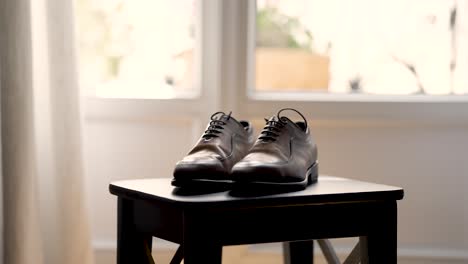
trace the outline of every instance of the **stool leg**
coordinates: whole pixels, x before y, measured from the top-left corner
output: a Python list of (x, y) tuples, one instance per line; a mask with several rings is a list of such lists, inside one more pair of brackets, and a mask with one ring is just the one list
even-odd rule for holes
[(341, 263), (331, 243), (328, 239), (321, 239), (317, 240), (317, 242), (320, 247), (323, 254), (328, 264), (339, 264)]
[(197, 241), (191, 241), (193, 242), (184, 241), (184, 264), (221, 264), (222, 260), (222, 246), (206, 241), (201, 240)]
[(368, 246), (367, 237), (364, 236), (359, 238), (360, 254), (361, 264), (369, 264), (368, 255)]
[(303, 241), (283, 242), (283, 248), (284, 264), (313, 264), (313, 260), (314, 250), (313, 239), (308, 241)]
[(396, 202), (387, 204), (383, 207), (377, 221), (376, 222), (367, 238), (368, 250), (368, 263), (373, 264), (397, 264), (397, 209)]
[(118, 197), (118, 224), (117, 257), (117, 264), (154, 264), (151, 254), (152, 242), (152, 236), (141, 234), (136, 229), (133, 221), (134, 217), (134, 208), (133, 201)]
[[(350, 253), (343, 263), (344, 264), (360, 264), (358, 263), (364, 264), (368, 264), (361, 259), (361, 255), (363, 255), (361, 252), (361, 243), (362, 239), (360, 237), (360, 242), (358, 242), (356, 246), (352, 249), (351, 253)], [(367, 247), (366, 249), (366, 257), (367, 255)]]
[(215, 224), (210, 222), (210, 216), (202, 215), (204, 214), (197, 215), (197, 212), (186, 212), (184, 215), (184, 219), (183, 244), (182, 242), (183, 250), (184, 264), (221, 264), (222, 260), (222, 246), (216, 237)]
[(183, 246), (181, 246), (183, 245), (179, 246), (177, 250), (170, 263), (171, 264), (181, 264), (182, 261), (184, 256), (182, 255), (184, 254), (183, 251)]

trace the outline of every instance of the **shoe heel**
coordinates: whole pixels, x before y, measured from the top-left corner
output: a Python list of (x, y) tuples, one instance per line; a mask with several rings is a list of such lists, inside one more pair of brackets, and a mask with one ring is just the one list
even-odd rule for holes
[(318, 178), (318, 161), (316, 162), (308, 168), (307, 173), (307, 177), (308, 181), (307, 184), (310, 185), (317, 182)]

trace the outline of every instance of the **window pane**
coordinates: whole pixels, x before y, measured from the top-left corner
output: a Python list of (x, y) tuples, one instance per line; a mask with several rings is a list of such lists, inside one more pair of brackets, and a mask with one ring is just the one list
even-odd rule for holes
[(331, 0), (258, 0), (256, 19), (256, 67), (255, 86), (257, 91), (317, 91), (337, 93), (404, 94), (468, 94), (468, 22), (468, 1), (414, 0), (355, 0), (351, 1)]
[(78, 33), (81, 84), (83, 88), (99, 96), (112, 97), (145, 98), (172, 98), (188, 92), (194, 92), (194, 49), (196, 37), (195, 16), (195, 0), (176, 0), (166, 1), (144, 0), (77, 0), (76, 12)]

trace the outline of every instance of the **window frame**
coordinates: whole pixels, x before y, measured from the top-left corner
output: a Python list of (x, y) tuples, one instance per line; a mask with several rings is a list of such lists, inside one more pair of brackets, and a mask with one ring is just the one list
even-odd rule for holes
[(208, 115), (215, 109), (221, 107), (218, 102), (220, 77), (220, 57), (221, 40), (220, 36), (221, 28), (221, 2), (216, 0), (198, 0), (197, 9), (198, 14), (196, 21), (197, 40), (194, 49), (194, 61), (196, 66), (194, 72), (194, 92), (186, 93), (174, 98), (135, 98), (113, 97), (101, 97), (96, 95), (96, 93), (90, 94), (89, 90), (83, 89), (84, 93), (83, 107), (85, 119), (115, 119), (140, 120), (144, 118), (159, 117), (163, 115), (169, 118), (178, 118), (182, 115), (189, 115), (195, 117), (202, 115)]
[[(268, 114), (264, 110), (278, 109), (282, 107), (293, 106), (301, 109), (306, 112), (310, 112), (312, 119), (334, 121), (350, 120), (373, 123), (385, 121), (385, 122), (444, 123), (468, 124), (468, 95), (383, 95), (361, 94), (342, 94), (297, 92), (293, 93), (287, 92), (255, 92), (255, 63), (256, 1), (243, 0), (239, 1), (226, 1), (225, 12), (223, 17), (228, 20), (223, 23), (225, 24), (230, 20), (237, 25), (237, 36), (233, 39), (238, 41), (229, 52), (236, 54), (241, 58), (238, 68), (239, 74), (237, 87), (247, 87), (239, 90), (237, 95), (238, 103), (238, 108), (245, 115), (255, 116)], [(232, 18), (226, 17), (234, 14), (233, 9), (238, 13)]]
[(169, 118), (182, 116), (205, 117), (218, 110), (233, 111), (235, 115), (253, 119), (270, 115), (281, 107), (295, 107), (306, 113), (317, 122), (359, 122), (367, 124), (375, 124), (384, 122), (407, 124), (416, 123), (468, 125), (468, 95), (391, 95), (300, 93), (276, 92), (255, 93), (253, 89), (255, 74), (254, 70), (255, 62), (254, 50), (255, 46), (255, 29), (256, 1), (248, 0), (226, 1), (204, 0), (199, 3), (199, 38), (195, 60), (199, 61), (200, 69), (195, 71), (198, 76), (194, 78), (199, 83), (199, 95), (192, 97), (165, 99), (101, 98), (94, 96), (86, 96), (84, 102), (85, 116), (89, 118), (138, 119), (164, 115)]

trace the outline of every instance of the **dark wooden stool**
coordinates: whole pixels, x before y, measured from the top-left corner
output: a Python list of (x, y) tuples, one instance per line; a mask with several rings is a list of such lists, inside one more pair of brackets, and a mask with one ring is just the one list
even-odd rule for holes
[(274, 242), (286, 242), (287, 262), (294, 264), (313, 263), (313, 240), (329, 238), (352, 237), (362, 237), (366, 243), (361, 243), (361, 253), (364, 253), (362, 263), (380, 264), (397, 263), (397, 200), (403, 199), (403, 189), (395, 187), (341, 178), (320, 176), (318, 182), (302, 191), (278, 194), (264, 193), (251, 194), (232, 191), (209, 192), (199, 191), (188, 192), (170, 185), (171, 179), (148, 179), (113, 182), (109, 187), (111, 193), (118, 196), (118, 231), (117, 264), (143, 264), (154, 263), (151, 257), (151, 242), (153, 236), (173, 242), (181, 245), (171, 263), (178, 263), (184, 257), (184, 264), (202, 264), (221, 263), (222, 246)]

